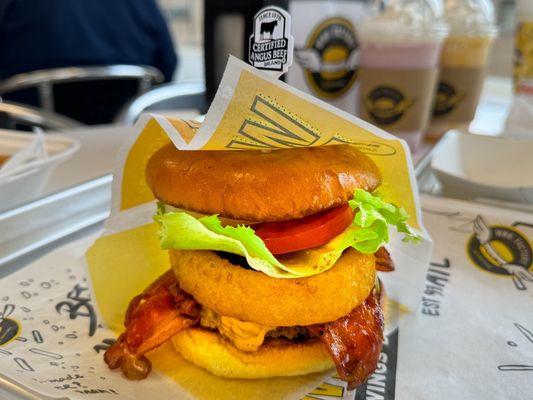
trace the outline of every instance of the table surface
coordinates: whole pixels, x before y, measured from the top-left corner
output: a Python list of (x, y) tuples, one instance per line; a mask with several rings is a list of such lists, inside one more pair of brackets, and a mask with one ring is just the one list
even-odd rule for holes
[(105, 125), (103, 126), (87, 127), (57, 132), (65, 136), (79, 140), (81, 144), (80, 150), (69, 159), (62, 164), (54, 171), (47, 184), (44, 191), (43, 196), (49, 195), (59, 191), (102, 176), (111, 173), (116, 154), (121, 144), (126, 137), (134, 132), (134, 127)]
[[(137, 128), (133, 126), (103, 125), (99, 126), (85, 127), (54, 132), (69, 137), (80, 140), (82, 144), (80, 150), (72, 157), (55, 170), (46, 187), (43, 196), (48, 195), (84, 182), (94, 179), (112, 172), (116, 154), (125, 138), (135, 132)], [(178, 118), (193, 119), (198, 116), (198, 111), (187, 109), (176, 111), (157, 111), (159, 113)]]

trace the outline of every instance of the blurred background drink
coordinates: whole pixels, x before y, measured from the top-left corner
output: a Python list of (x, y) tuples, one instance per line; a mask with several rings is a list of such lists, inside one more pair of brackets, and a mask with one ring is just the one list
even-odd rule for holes
[(494, 24), (494, 14), (492, 2), (488, 0), (446, 0), (444, 17), (449, 29), (449, 35), (444, 42), (440, 62), (440, 75), (431, 123), (426, 137), (431, 140), (436, 140), (449, 129), (456, 128), (467, 129), (475, 114), (484, 79), (487, 62), (493, 40), (497, 34), (497, 30)]
[(516, 6), (516, 30), (514, 60), (514, 88), (517, 93), (526, 91), (530, 92), (533, 84), (533, 0), (518, 0)]
[(407, 141), (412, 151), (417, 150), (429, 121), (438, 74), (438, 63), (442, 42), (447, 32), (446, 27), (440, 20), (442, 12), (442, 2), (435, 0), (393, 0), (388, 4), (383, 13), (363, 23), (360, 27), (360, 85), (358, 115), (369, 122)]
[(429, 121), (438, 72), (437, 68), (443, 38), (446, 34), (446, 28), (439, 18), (442, 13), (442, 3), (437, 0), (394, 0), (389, 2), (383, 13), (363, 23), (360, 29), (360, 97), (358, 113), (362, 118), (407, 141), (412, 151), (417, 150)]

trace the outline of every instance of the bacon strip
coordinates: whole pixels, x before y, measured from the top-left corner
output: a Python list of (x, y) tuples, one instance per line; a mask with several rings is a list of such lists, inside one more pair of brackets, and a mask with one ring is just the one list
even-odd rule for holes
[(383, 339), (383, 316), (379, 302), (378, 295), (373, 291), (365, 302), (340, 319), (329, 323), (310, 326), (308, 328), (311, 334), (318, 337), (326, 346), (335, 363), (340, 378), (348, 382), (348, 389), (353, 390), (359, 385), (365, 382), (375, 369), (380, 355)]
[(168, 340), (178, 332), (198, 322), (200, 307), (191, 296), (179, 289), (176, 279), (172, 271), (168, 271), (148, 287), (144, 292), (133, 299), (128, 308), (125, 321), (125, 330), (118, 339), (106, 352), (104, 356), (105, 361), (111, 369), (120, 368), (127, 378), (136, 380), (145, 378), (151, 370), (151, 363), (144, 355), (149, 351), (159, 346)]
[(382, 247), (374, 254), (375, 258), (376, 270), (384, 272), (389, 272), (394, 271), (395, 267), (393, 261), (385, 247)]
[[(126, 314), (125, 331), (105, 353), (104, 360), (111, 369), (120, 368), (128, 379), (144, 379), (151, 370), (151, 362), (144, 356), (147, 352), (163, 344), (178, 332), (199, 322), (201, 306), (189, 295), (180, 289), (172, 271), (168, 271), (147, 288), (143, 293), (132, 300)], [(374, 289), (365, 302), (340, 319), (329, 323), (306, 326), (310, 336), (319, 338), (326, 346), (335, 363), (340, 378), (348, 382), (350, 391), (365, 381), (376, 368), (383, 341), (383, 317), (379, 302), (379, 293)]]

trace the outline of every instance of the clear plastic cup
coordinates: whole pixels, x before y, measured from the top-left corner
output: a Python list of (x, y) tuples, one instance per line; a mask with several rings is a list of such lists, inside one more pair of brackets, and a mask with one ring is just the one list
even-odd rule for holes
[(494, 23), (494, 10), (490, 0), (446, 0), (444, 18), (450, 29), (449, 35), (444, 42), (440, 62), (440, 75), (435, 103), (433, 108), (431, 124), (428, 129), (427, 136), (430, 140), (436, 140), (449, 129), (456, 128), (467, 128), (474, 117), (482, 87), (488, 58), (493, 40), (497, 33)]
[(360, 83), (358, 115), (369, 122), (407, 141), (413, 152), (418, 148), (428, 124), (438, 75), (438, 63), (442, 42), (447, 33), (446, 25), (441, 22), (442, 2), (435, 0), (397, 0), (391, 2), (382, 14), (363, 23), (360, 29), (360, 68), (359, 77)]

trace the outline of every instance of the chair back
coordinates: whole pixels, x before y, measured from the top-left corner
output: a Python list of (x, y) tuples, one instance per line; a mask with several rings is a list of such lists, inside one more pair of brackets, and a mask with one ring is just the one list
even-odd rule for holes
[(115, 123), (129, 125), (133, 125), (143, 112), (158, 111), (174, 111), (186, 109), (194, 109), (202, 112), (206, 109), (205, 88), (205, 83), (198, 81), (184, 82), (172, 83), (161, 85), (137, 97), (124, 106), (115, 119)]
[(153, 85), (163, 82), (164, 78), (161, 72), (154, 67), (130, 65), (109, 65), (107, 66), (72, 67), (35, 71), (16, 75), (0, 82), (0, 95), (9, 101), (20, 102), (38, 107), (50, 112), (56, 112), (89, 124), (104, 123), (111, 122), (117, 111), (130, 99), (149, 90)]

